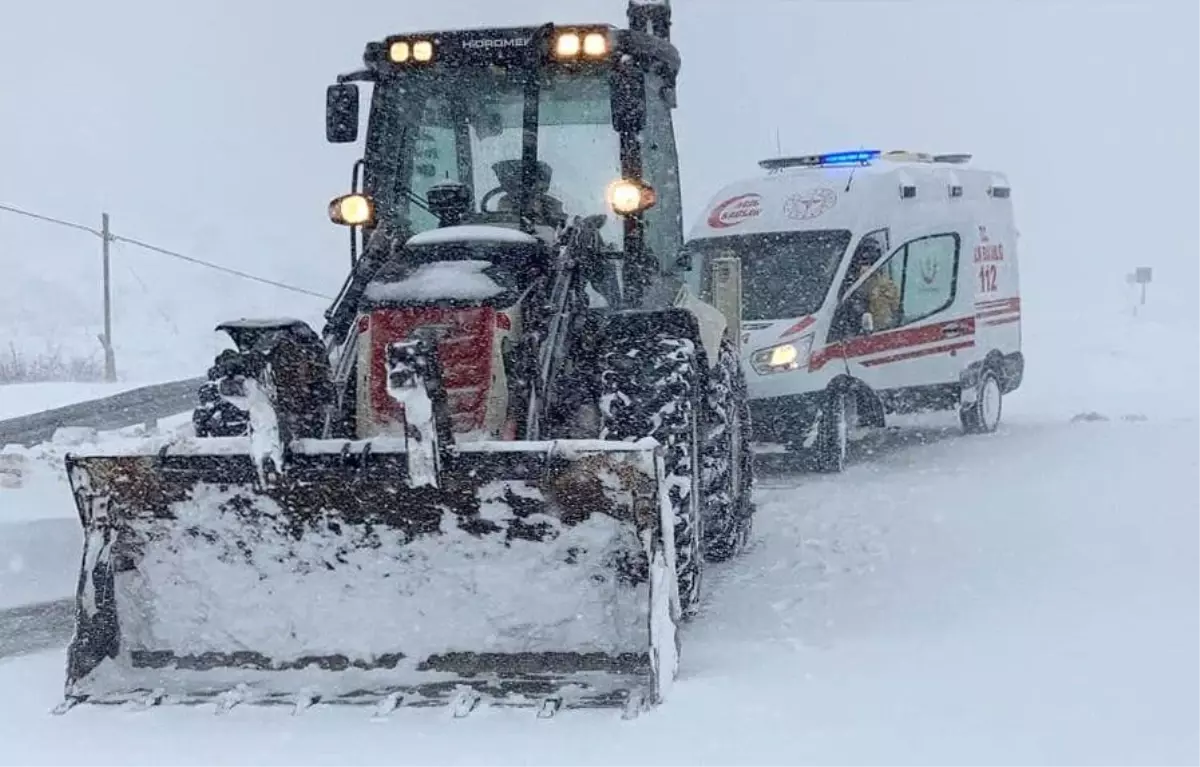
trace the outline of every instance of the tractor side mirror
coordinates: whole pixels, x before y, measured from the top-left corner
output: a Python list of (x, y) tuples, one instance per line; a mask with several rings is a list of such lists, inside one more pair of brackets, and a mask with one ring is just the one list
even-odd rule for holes
[(326, 94), (326, 140), (331, 143), (354, 143), (358, 136), (359, 110), (359, 91), (357, 85), (352, 83), (340, 83), (328, 87)]
[(617, 68), (612, 75), (611, 90), (612, 103), (611, 107), (613, 128), (619, 132), (638, 132), (644, 128), (646, 113), (646, 98), (644, 78), (641, 72)]

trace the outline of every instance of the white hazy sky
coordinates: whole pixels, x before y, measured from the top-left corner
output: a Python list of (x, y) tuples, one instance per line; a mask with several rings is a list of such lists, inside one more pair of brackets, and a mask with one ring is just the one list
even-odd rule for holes
[[(689, 220), (721, 183), (757, 170), (756, 161), (774, 153), (776, 129), (787, 153), (865, 146), (970, 152), (1011, 176), (1022, 235), (1023, 285), (1030, 316), (1083, 317), (1096, 305), (1110, 310), (1120, 302), (1124, 274), (1137, 264), (1156, 267), (1152, 298), (1180, 309), (1195, 323), (1200, 255), (1199, 5), (1193, 0), (946, 0), (940, 1), (676, 0), (674, 38), (685, 59), (677, 117)], [(188, 4), (158, 0), (41, 0), (5, 8), (0, 31), (0, 202), (95, 224), (105, 208), (119, 233), (328, 293), (337, 290), (347, 265), (346, 232), (327, 223), (324, 205), (347, 186), (354, 150), (323, 142), (323, 96), (334, 75), (358, 66), (364, 42), (396, 32), (431, 28), (623, 19), (625, 0), (364, 0), (343, 4), (305, 0), (210, 0)], [(226, 314), (298, 314), (317, 320), (324, 302), (249, 284), (122, 247), (116, 252), (117, 338), (129, 360), (178, 340), (181, 353), (158, 358), (165, 371), (197, 372), (208, 364), (189, 350)], [(92, 337), (99, 316), (98, 243), (78, 233), (59, 231), (0, 212), (0, 322), (20, 331)]]

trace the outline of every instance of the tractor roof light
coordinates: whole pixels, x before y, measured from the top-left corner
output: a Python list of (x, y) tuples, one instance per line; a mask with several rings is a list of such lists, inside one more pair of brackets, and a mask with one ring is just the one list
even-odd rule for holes
[(412, 51), (414, 59), (419, 62), (428, 62), (432, 60), (434, 50), (432, 42), (427, 40), (421, 40), (413, 43)]
[(609, 39), (606, 34), (599, 32), (592, 32), (587, 34), (583, 39), (583, 52), (586, 57), (591, 58), (601, 58), (609, 53)]
[(394, 63), (407, 63), (411, 57), (412, 53), (410, 44), (406, 41), (398, 41), (392, 43), (389, 48), (389, 58)]
[(354, 193), (338, 197), (331, 201), (329, 207), (329, 217), (332, 222), (339, 225), (352, 226), (369, 226), (374, 223), (375, 215), (375, 209), (374, 204), (370, 197), (362, 194)]
[(592, 60), (601, 60), (611, 52), (611, 43), (608, 31), (603, 29), (569, 29), (560, 31), (554, 39), (553, 51), (555, 59), (564, 60), (577, 60), (581, 58)]
[(653, 188), (643, 183), (622, 179), (618, 179), (609, 186), (606, 197), (612, 210), (619, 215), (627, 216), (643, 212), (653, 206), (657, 200), (657, 195)]
[(391, 62), (397, 64), (427, 63), (433, 60), (435, 51), (434, 41), (426, 39), (416, 40), (398, 40), (391, 42), (388, 48), (388, 57)]
[(578, 33), (572, 32), (566, 32), (559, 35), (556, 40), (554, 49), (556, 58), (565, 59), (576, 58), (579, 54), (582, 48), (582, 41)]

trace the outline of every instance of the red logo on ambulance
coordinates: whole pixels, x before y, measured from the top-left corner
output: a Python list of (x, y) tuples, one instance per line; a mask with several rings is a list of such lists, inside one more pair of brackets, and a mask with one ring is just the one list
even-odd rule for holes
[(753, 192), (728, 199), (716, 206), (709, 215), (707, 222), (711, 228), (720, 229), (732, 227), (761, 214), (761, 195)]

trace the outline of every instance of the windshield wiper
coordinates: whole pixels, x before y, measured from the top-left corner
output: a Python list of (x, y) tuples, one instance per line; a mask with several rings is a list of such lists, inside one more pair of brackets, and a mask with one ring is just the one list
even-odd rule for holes
[(406, 199), (417, 206), (430, 215), (434, 215), (428, 204), (427, 200), (418, 195), (408, 188), (404, 188), (402, 192)]

